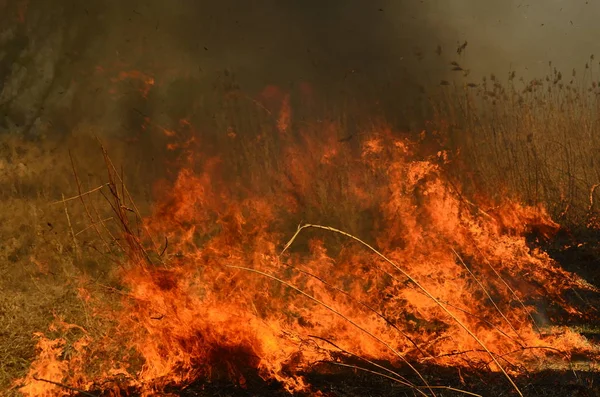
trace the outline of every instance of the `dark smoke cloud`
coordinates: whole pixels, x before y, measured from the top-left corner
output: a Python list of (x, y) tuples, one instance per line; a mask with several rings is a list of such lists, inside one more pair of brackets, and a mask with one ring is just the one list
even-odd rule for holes
[[(212, 100), (233, 85), (253, 95), (266, 85), (274, 84), (291, 91), (304, 82), (310, 83), (330, 102), (354, 101), (375, 104), (388, 118), (405, 126), (418, 121), (419, 85), (434, 86), (449, 76), (449, 61), (459, 61), (472, 71), (472, 78), (493, 72), (502, 75), (510, 69), (535, 77), (548, 72), (548, 60), (565, 71), (582, 66), (594, 49), (600, 28), (595, 19), (600, 12), (600, 3), (582, 0), (481, 1), (477, 0), (374, 0), (259, 0), (255, 1), (135, 0), (2, 0), (0, 6), (0, 131), (31, 136), (69, 134), (88, 128), (100, 135), (129, 136), (137, 131), (144, 115), (166, 126), (194, 112), (193, 102), (209, 109)], [(138, 71), (154, 77), (156, 83), (146, 98), (140, 95), (140, 78), (117, 84), (118, 72)], [(458, 55), (456, 48), (467, 40), (467, 50)], [(438, 46), (442, 49), (441, 55), (435, 53)]]
[[(144, 107), (144, 113), (172, 112), (172, 119), (183, 115), (189, 102), (214, 88), (215, 81), (226, 71), (244, 91), (254, 92), (271, 83), (289, 90), (301, 82), (309, 82), (331, 98), (347, 96), (372, 100), (376, 97), (397, 107), (410, 102), (416, 93), (416, 82), (439, 70), (440, 59), (433, 51), (440, 32), (423, 17), (424, 6), (420, 2), (404, 1), (319, 0), (202, 1), (184, 0), (74, 1), (15, 0), (0, 3), (3, 13), (0, 40), (2, 92), (0, 96), (0, 128), (6, 132), (37, 135), (45, 131), (58, 130), (69, 133), (84, 121), (111, 131), (133, 127), (140, 115), (131, 113), (131, 108)], [(108, 87), (119, 69), (123, 71), (136, 70), (152, 75), (157, 83), (149, 100), (143, 100), (128, 92), (108, 93)]]

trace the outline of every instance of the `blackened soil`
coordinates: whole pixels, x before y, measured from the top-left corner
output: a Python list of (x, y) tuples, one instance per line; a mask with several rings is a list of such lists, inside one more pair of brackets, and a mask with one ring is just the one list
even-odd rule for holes
[[(322, 364), (309, 373), (302, 374), (311, 387), (309, 391), (300, 393), (288, 393), (280, 383), (262, 380), (257, 374), (246, 373), (243, 385), (226, 380), (206, 381), (199, 381), (184, 388), (167, 390), (159, 395), (190, 397), (305, 397), (318, 395), (328, 397), (383, 397), (424, 396), (415, 390), (396, 382), (371, 373), (327, 364)], [(426, 366), (417, 368), (430, 385), (436, 396), (443, 397), (466, 397), (465, 391), (476, 395), (494, 397), (509, 397), (518, 395), (503, 374), (473, 369), (462, 369), (432, 366)], [(600, 372), (564, 370), (565, 371), (547, 370), (512, 378), (525, 397), (600, 397)], [(409, 370), (396, 369), (397, 372), (416, 385), (420, 385), (420, 390), (428, 396), (434, 396)], [(97, 391), (87, 394), (79, 394), (79, 396), (112, 396), (109, 391)], [(126, 393), (122, 395), (137, 396), (137, 393)]]
[(539, 236), (531, 235), (529, 239), (530, 246), (542, 249), (564, 269), (578, 275), (597, 290), (569, 290), (564, 297), (570, 304), (580, 309), (581, 315), (569, 314), (551, 302), (546, 302), (547, 315), (551, 320), (555, 324), (579, 327), (578, 331), (597, 343), (600, 343), (600, 291), (600, 269), (600, 230), (581, 229), (573, 232), (562, 228), (556, 235), (549, 239), (542, 238)]

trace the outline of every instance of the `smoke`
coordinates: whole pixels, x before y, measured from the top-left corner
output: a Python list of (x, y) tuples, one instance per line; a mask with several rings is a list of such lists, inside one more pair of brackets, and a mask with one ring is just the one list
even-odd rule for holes
[[(112, 131), (134, 127), (127, 121), (123, 127), (123, 119), (140, 117), (124, 113), (123, 109), (144, 106), (144, 113), (154, 113), (160, 108), (176, 117), (185, 114), (190, 101), (214, 88), (215, 81), (226, 71), (243, 90), (255, 92), (271, 83), (290, 90), (302, 82), (312, 84), (331, 97), (375, 98), (401, 105), (411, 102), (416, 93), (417, 81), (424, 81), (430, 72), (443, 63), (433, 50), (440, 33), (423, 18), (423, 4), (405, 1), (332, 1), (302, 0), (288, 1), (264, 0), (252, 2), (179, 0), (175, 1), (53, 1), (31, 0), (2, 3), (4, 29), (0, 37), (3, 65), (0, 69), (0, 79), (2, 83), (0, 128), (5, 131), (36, 136), (52, 129), (69, 133), (84, 121)], [(136, 70), (153, 77), (155, 83), (153, 98), (143, 101), (119, 86), (108, 92), (118, 73)]]
[(511, 69), (527, 79), (545, 76), (555, 67), (564, 73), (569, 73), (574, 68), (581, 71), (590, 57), (598, 48), (595, 38), (600, 34), (600, 25), (597, 20), (600, 10), (600, 3), (587, 0), (523, 0), (493, 1), (461, 0), (452, 1), (436, 0), (428, 0), (424, 12), (429, 24), (439, 27), (441, 43), (447, 47), (459, 42), (468, 41), (468, 47), (461, 57), (454, 53), (454, 57), (470, 68), (474, 77), (494, 73), (500, 76), (506, 76)]
[[(144, 137), (140, 128), (146, 117), (166, 128), (192, 116), (214, 118), (220, 111), (218, 98), (233, 88), (253, 96), (268, 84), (293, 91), (303, 84), (311, 84), (328, 103), (351, 103), (369, 113), (375, 109), (402, 128), (415, 127), (422, 119), (421, 88), (439, 85), (441, 79), (449, 79), (449, 61), (457, 61), (471, 71), (470, 80), (492, 72), (502, 76), (515, 69), (522, 76), (536, 77), (549, 71), (548, 60), (565, 72), (584, 65), (594, 47), (594, 40), (600, 30), (594, 19), (600, 11), (600, 4), (583, 0), (482, 1), (406, 0), (297, 0), (219, 1), (169, 0), (92, 0), (84, 2), (73, 0), (0, 0), (0, 131), (32, 137), (69, 136), (82, 132), (121, 139), (137, 139), (157, 147), (162, 145)], [(467, 41), (466, 49), (458, 54), (457, 49)]]

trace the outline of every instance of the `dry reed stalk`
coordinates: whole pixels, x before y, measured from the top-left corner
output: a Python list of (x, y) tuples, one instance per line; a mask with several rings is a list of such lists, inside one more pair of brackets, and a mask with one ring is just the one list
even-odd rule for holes
[[(311, 295), (288, 282), (270, 274), (255, 269), (231, 265), (227, 265), (227, 267), (235, 269), (242, 270), (262, 275), (290, 288), (320, 305), (343, 319), (364, 333), (383, 345), (395, 354), (399, 358), (407, 364), (419, 377), (427, 387), (429, 387), (428, 383), (416, 368), (402, 356), (402, 354), (386, 342), (358, 324), (334, 308), (330, 306)], [(415, 389), (423, 395), (426, 396), (422, 391)], [(435, 397), (435, 393), (431, 390), (432, 393)], [(411, 384), (411, 388), (415, 386)]]
[[(84, 198), (84, 194), (82, 191), (82, 187), (80, 179), (78, 175), (77, 170), (74, 159), (70, 151), (69, 152), (69, 156), (72, 170), (75, 181), (77, 185), (78, 193), (77, 198), (79, 198), (84, 208), (86, 214), (94, 230), (109, 252), (112, 252), (112, 249), (110, 245), (106, 240), (96, 225), (97, 223), (96, 221), (90, 212), (89, 208)], [(102, 192), (102, 189), (97, 189), (101, 192)], [(103, 222), (100, 223), (105, 226)]]
[(81, 254), (78, 243), (77, 242), (76, 236), (74, 232), (70, 218), (70, 217), (66, 203), (64, 199), (64, 194), (62, 194), (64, 209), (70, 233), (72, 239), (73, 249), (75, 253), (76, 259), (81, 262)]
[[(125, 183), (123, 175), (119, 175), (117, 170), (109, 156), (107, 151), (98, 138), (107, 169), (109, 180), (109, 187), (114, 187), (110, 190), (115, 200), (117, 207), (113, 207), (113, 210), (118, 209), (117, 213), (122, 225), (125, 229), (130, 237), (134, 239), (134, 245), (143, 252), (143, 255), (150, 264), (152, 263), (146, 250), (141, 244), (139, 237), (131, 232), (127, 215), (123, 212), (127, 210), (135, 214), (135, 219), (139, 229), (139, 222), (142, 218), (141, 214), (134, 201)], [(159, 245), (155, 242), (154, 237), (142, 222), (143, 228), (153, 247), (153, 251), (158, 255), (158, 260), (162, 263)], [(120, 196), (116, 187), (118, 186), (116, 182), (120, 183), (122, 192)], [(127, 199), (131, 208), (124, 205), (124, 199)]]
[[(492, 304), (496, 310), (501, 316), (504, 320), (517, 336), (518, 338), (522, 340), (521, 336), (508, 319), (497, 305), (487, 289), (475, 275), (471, 270), (466, 264), (460, 255), (452, 247), (450, 248), (455, 255), (463, 266), (471, 276), (473, 278)], [(519, 343), (522, 347), (523, 345)]]
[(307, 228), (315, 228), (329, 231), (343, 235), (352, 239), (358, 242), (379, 256), (385, 261), (392, 266), (406, 277), (427, 295), (431, 299), (463, 329), (483, 348), (490, 357), (494, 363), (502, 372), (518, 394), (522, 397), (524, 396), (512, 378), (498, 361), (495, 356), (475, 334), (464, 324), (440, 301), (436, 298), (415, 279), (409, 274), (401, 268), (394, 262), (388, 258), (376, 249), (364, 241), (350, 234), (335, 228), (327, 226), (311, 224), (304, 224), (306, 225), (299, 226), (296, 232), (285, 246), (281, 253), (282, 255), (292, 244), (301, 231)]
[(288, 268), (296, 270), (304, 274), (317, 280), (329, 288), (334, 290), (342, 294), (373, 313), (378, 317), (385, 321), (386, 323), (397, 331), (411, 343), (423, 356), (427, 356), (427, 355), (410, 336), (396, 326), (391, 320), (384, 316), (384, 315), (367, 304), (359, 300), (347, 292), (331, 284), (320, 277), (314, 274), (298, 268), (294, 266), (290, 265), (286, 265)]

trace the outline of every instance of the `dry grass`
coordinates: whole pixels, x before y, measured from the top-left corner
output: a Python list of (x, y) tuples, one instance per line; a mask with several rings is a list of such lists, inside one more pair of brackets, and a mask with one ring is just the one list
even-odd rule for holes
[[(430, 96), (434, 114), (431, 128), (440, 131), (452, 149), (460, 150), (462, 158), (473, 173), (471, 176), (463, 174), (457, 177), (463, 182), (469, 182), (481, 192), (492, 195), (515, 194), (528, 204), (543, 202), (556, 218), (574, 225), (584, 225), (592, 211), (597, 210), (595, 186), (600, 182), (600, 136), (599, 111), (600, 107), (598, 79), (600, 72), (597, 62), (592, 55), (583, 70), (574, 70), (567, 74), (554, 69), (550, 62), (548, 75), (542, 78), (525, 81), (512, 72), (503, 78), (492, 75), (476, 82), (461, 76), (455, 84), (443, 81), (439, 90)], [(453, 67), (459, 72), (464, 69), (456, 63)]]
[[(15, 390), (11, 390), (12, 382), (26, 373), (35, 353), (34, 332), (46, 332), (50, 323), (56, 319), (85, 326), (90, 332), (100, 331), (102, 324), (96, 324), (89, 314), (84, 298), (77, 290), (83, 284), (95, 293), (103, 294), (98, 285), (110, 285), (113, 281), (111, 275), (114, 265), (106, 259), (97, 240), (88, 228), (87, 220), (80, 205), (56, 203), (64, 192), (76, 192), (67, 150), (68, 144), (52, 142), (27, 142), (17, 137), (3, 137), (0, 143), (0, 208), (0, 292), (0, 390), (4, 390), (3, 395), (19, 395)], [(86, 174), (86, 182), (93, 183), (95, 178), (90, 174)], [(86, 169), (93, 170), (96, 166), (88, 160)]]
[[(103, 326), (92, 319), (78, 290), (83, 279), (87, 289), (102, 295), (102, 285), (113, 285), (112, 271), (115, 266), (106, 256), (110, 248), (104, 247), (91, 223), (114, 216), (100, 195), (90, 195), (87, 199), (99, 212), (92, 211), (92, 219), (78, 200), (69, 201), (66, 206), (54, 203), (63, 196), (70, 197), (78, 193), (67, 151), (67, 147), (93, 147), (93, 157), (87, 149), (76, 153), (75, 159), (94, 159), (77, 164), (77, 169), (86, 170), (79, 176), (83, 192), (105, 184), (105, 167), (97, 145), (90, 140), (54, 143), (24, 142), (18, 138), (6, 137), (0, 143), (0, 289), (0, 390), (9, 390), (13, 380), (24, 375), (34, 355), (34, 332), (45, 331), (54, 318), (82, 325), (91, 333), (101, 333)], [(581, 78), (574, 76), (572, 83), (553, 70), (547, 78), (530, 82), (520, 82), (512, 75), (502, 84), (494, 76), (474, 85), (470, 83), (445, 85), (429, 97), (434, 114), (429, 129), (439, 131), (451, 149), (460, 149), (461, 157), (473, 171), (473, 175), (461, 172), (454, 176), (462, 183), (473, 185), (473, 191), (503, 195), (507, 191), (520, 196), (528, 203), (544, 202), (556, 216), (578, 225), (588, 220), (590, 211), (594, 211), (595, 187), (600, 182), (598, 106), (597, 96), (600, 92), (590, 67)], [(229, 171), (234, 175), (246, 174), (249, 168), (258, 179), (245, 181), (266, 194), (273, 186), (258, 183), (263, 176), (285, 170), (289, 165), (273, 154), (282, 152), (274, 122), (280, 115), (258, 106), (238, 92), (213, 113), (205, 115), (211, 121), (210, 128), (230, 133), (214, 136), (205, 142), (207, 153), (214, 148), (223, 148), (222, 156), (229, 158)], [(338, 199), (345, 197), (343, 173), (331, 175), (325, 167), (317, 167), (310, 175), (313, 182), (301, 197), (294, 197), (306, 209), (295, 219), (287, 219), (290, 228), (311, 218), (327, 224), (341, 225), (353, 235), (364, 235), (370, 226), (370, 214), (354, 212), (355, 203)], [(357, 120), (341, 116), (335, 120), (322, 120), (317, 123), (335, 122), (346, 135), (336, 137), (353, 145), (352, 132), (358, 130)], [(305, 163), (319, 163), (322, 152), (309, 150), (301, 154)], [(315, 130), (304, 121), (302, 114), (295, 114), (293, 130)], [(356, 112), (358, 107), (349, 106), (334, 113), (344, 115)], [(260, 142), (252, 140), (258, 129), (266, 139)], [(149, 184), (153, 176), (138, 181), (138, 185)], [(143, 172), (132, 166), (129, 171), (135, 175)], [(304, 110), (315, 119), (313, 107)], [(348, 158), (345, 167), (352, 167), (352, 159)], [(202, 125), (202, 120), (192, 120), (192, 124)], [(351, 220), (347, 213), (355, 213)], [(286, 183), (297, 183), (287, 178)], [(6, 395), (17, 395), (15, 390)]]

